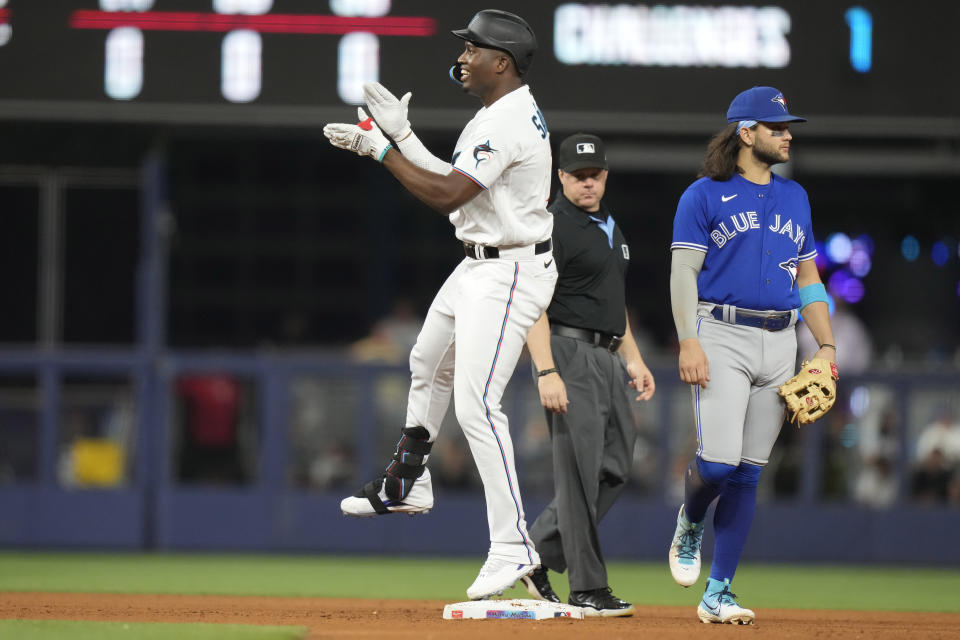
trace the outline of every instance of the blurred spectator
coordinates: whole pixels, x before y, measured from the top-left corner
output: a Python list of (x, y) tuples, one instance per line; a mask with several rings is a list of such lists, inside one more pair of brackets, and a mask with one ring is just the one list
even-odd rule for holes
[[(368, 404), (371, 399), (357, 397), (363, 384), (357, 385), (354, 379), (336, 381), (319, 378), (300, 378), (293, 388), (292, 440), (295, 444), (290, 471), (294, 484), (320, 489), (340, 488), (353, 482), (357, 463), (353, 445), (353, 426), (358, 416), (358, 403)], [(399, 298), (388, 315), (376, 322), (368, 335), (351, 344), (346, 351), (354, 362), (375, 365), (398, 365), (405, 362), (422, 324), (409, 301)], [(378, 432), (388, 430), (393, 438), (397, 427), (405, 419), (405, 405), (409, 379), (409, 372), (398, 373), (374, 368), (368, 375), (373, 376), (373, 402)]]
[(311, 486), (317, 488), (336, 488), (344, 486), (353, 481), (355, 461), (349, 447), (339, 440), (332, 440), (325, 445), (320, 453), (311, 462), (308, 473)]
[(955, 472), (948, 487), (948, 501), (951, 506), (960, 506), (960, 473)]
[[(684, 498), (685, 478), (686, 472), (690, 462), (690, 451), (696, 451), (698, 446), (696, 429), (674, 429), (671, 434), (669, 470), (665, 488), (665, 500), (669, 503), (682, 502)], [(690, 417), (681, 423), (689, 424), (693, 422), (692, 403), (684, 403), (684, 409), (688, 405), (691, 409)]]
[(920, 464), (935, 450), (939, 450), (944, 456), (947, 464), (952, 465), (960, 464), (960, 424), (953, 419), (952, 413), (947, 405), (937, 408), (934, 420), (923, 429), (917, 441), (915, 452), (915, 458)]
[(877, 455), (866, 459), (854, 486), (854, 498), (860, 504), (874, 508), (886, 508), (891, 506), (896, 502), (898, 486), (897, 479), (894, 469), (893, 461), (885, 455)]
[(822, 424), (820, 499), (845, 501), (849, 499), (855, 482), (853, 474), (858, 464), (858, 453), (854, 448), (857, 436), (856, 425), (849, 411), (838, 404), (817, 423)]
[[(645, 315), (638, 306), (627, 306), (627, 315), (632, 333), (639, 349), (648, 365), (653, 366), (649, 363), (655, 363), (673, 368), (676, 356), (680, 347), (674, 344), (675, 348), (671, 348), (668, 343), (658, 340), (648, 329), (649, 322), (645, 324), (641, 322)], [(675, 332), (671, 332), (675, 340)]]
[(293, 486), (317, 489), (339, 489), (354, 485), (357, 462), (354, 452), (357, 437), (359, 405), (369, 403), (369, 398), (361, 398), (360, 386), (353, 377), (335, 375), (330, 376), (306, 375), (297, 377), (291, 384), (290, 431), (290, 451), (288, 475)]
[(61, 422), (58, 462), (58, 480), (62, 486), (81, 488), (112, 488), (121, 486), (127, 481), (127, 464), (135, 417), (132, 389), (127, 382), (101, 381), (92, 384), (89, 380), (74, 379), (64, 384), (60, 416)]
[[(763, 495), (764, 498), (795, 498), (799, 495), (801, 487), (801, 475), (803, 471), (804, 445), (805, 432), (791, 423), (786, 423), (781, 428), (776, 445), (771, 453), (767, 468), (766, 478), (761, 477), (761, 483), (758, 488), (758, 496)], [(765, 482), (770, 484), (769, 490)]]
[(553, 452), (548, 428), (542, 408), (538, 405), (537, 409), (530, 412), (521, 429), (515, 432), (514, 439), (519, 478), (524, 494), (537, 494), (552, 495), (554, 489), (553, 466)]
[[(900, 451), (899, 418), (896, 408), (887, 401), (887, 406), (879, 414), (879, 418), (873, 418), (869, 415), (863, 416), (860, 421), (860, 450), (863, 458), (884, 457), (890, 460), (897, 460)], [(879, 404), (885, 400), (878, 391), (871, 395), (877, 399), (875, 403)]]
[(480, 487), (480, 480), (473, 463), (465, 439), (451, 437), (437, 440), (430, 456), (430, 466), (433, 479), (437, 485), (454, 489), (474, 489)]
[(364, 362), (390, 364), (400, 364), (409, 352), (400, 344), (394, 340), (385, 321), (379, 321), (372, 326), (370, 334), (351, 344), (349, 348), (349, 355), (356, 361)]
[(953, 481), (953, 474), (947, 463), (944, 453), (939, 449), (933, 449), (921, 462), (920, 466), (913, 471), (911, 482), (911, 495), (915, 501), (923, 503), (947, 502), (949, 489)]
[[(866, 416), (861, 417), (859, 427), (861, 466), (854, 489), (854, 498), (858, 503), (875, 508), (887, 508), (896, 502), (899, 484), (896, 465), (900, 452), (899, 429), (899, 417), (893, 406), (887, 406), (879, 415), (879, 421)], [(874, 393), (880, 403), (879, 393)]]
[(379, 322), (381, 327), (393, 342), (403, 346), (405, 356), (409, 354), (415, 344), (423, 324), (423, 318), (418, 315), (411, 301), (405, 298), (399, 298), (395, 303), (389, 314)]
[(916, 467), (913, 472), (911, 480), (911, 496), (919, 502), (947, 502), (956, 491), (954, 487), (960, 474), (960, 424), (956, 423), (948, 406), (938, 407), (934, 420), (922, 430), (917, 440), (915, 451)]
[(349, 351), (352, 358), (364, 362), (379, 362), (391, 364), (401, 364), (406, 360), (415, 343), (424, 320), (416, 314), (410, 301), (401, 297), (394, 305), (389, 314), (375, 323), (369, 335), (353, 343)]
[[(837, 349), (837, 364), (841, 374), (859, 374), (867, 369), (872, 359), (872, 340), (865, 325), (851, 310), (847, 304), (837, 297), (831, 322)], [(819, 346), (815, 342), (810, 331), (805, 328), (797, 330), (798, 344), (798, 358), (802, 360), (807, 359), (818, 350)]]
[(61, 414), (61, 427), (60, 438), (61, 442), (59, 451), (57, 473), (59, 484), (65, 487), (73, 487), (78, 486), (75, 459), (73, 455), (73, 444), (80, 440), (95, 436), (97, 432), (97, 427), (93, 418), (88, 412), (75, 407), (70, 407)]
[(26, 392), (0, 387), (0, 440), (3, 444), (0, 448), (0, 485), (34, 479), (37, 475), (37, 437), (39, 418), (39, 412), (31, 406), (16, 406), (18, 396), (28, 396), (27, 403), (34, 401), (29, 396), (36, 392), (32, 390)]
[[(400, 298), (394, 304), (389, 314), (376, 322), (368, 335), (352, 344), (349, 349), (349, 356), (356, 362), (378, 365), (400, 365), (406, 363), (423, 323), (422, 319), (415, 312), (411, 303), (406, 298)], [(382, 441), (390, 442), (388, 446), (393, 447), (397, 441), (396, 433), (405, 424), (407, 409), (407, 398), (410, 385), (410, 372), (406, 369), (393, 371), (383, 370), (370, 372), (373, 377), (372, 400), (375, 408), (376, 428)]]
[(192, 483), (216, 483), (239, 484), (246, 480), (241, 458), (238, 434), (242, 395), (239, 384), (230, 376), (221, 374), (198, 374), (182, 376), (177, 382), (176, 391), (183, 416), (179, 456), (179, 480)]
[(660, 451), (657, 446), (659, 434), (653, 419), (657, 414), (658, 404), (664, 399), (654, 397), (649, 403), (634, 406), (634, 414), (637, 427), (637, 436), (632, 454), (630, 479), (633, 495), (649, 495), (656, 488), (660, 469)]

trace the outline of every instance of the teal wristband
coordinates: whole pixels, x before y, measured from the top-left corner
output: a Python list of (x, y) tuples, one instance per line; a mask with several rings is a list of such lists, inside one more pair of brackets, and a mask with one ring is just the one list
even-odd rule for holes
[(799, 289), (800, 301), (801, 301), (800, 308), (801, 310), (811, 303), (819, 301), (823, 302), (829, 305), (829, 299), (826, 293), (825, 286), (821, 283), (815, 283), (803, 287)]
[(393, 147), (393, 145), (389, 143), (388, 143), (386, 147), (385, 147), (377, 159), (378, 162), (382, 163), (383, 159), (388, 151)]

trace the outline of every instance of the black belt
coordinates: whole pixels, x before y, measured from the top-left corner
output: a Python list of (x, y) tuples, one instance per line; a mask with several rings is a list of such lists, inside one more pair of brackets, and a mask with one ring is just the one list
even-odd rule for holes
[(587, 330), (578, 328), (568, 327), (564, 325), (552, 324), (551, 331), (553, 334), (576, 339), (587, 342), (605, 349), (611, 352), (616, 352), (622, 342), (623, 337), (596, 331)]
[[(792, 319), (792, 314), (788, 312), (776, 313), (764, 316), (762, 315), (747, 315), (741, 310), (737, 310), (734, 324), (759, 328), (769, 331), (779, 331), (789, 327)], [(723, 306), (717, 306), (712, 309), (712, 314), (715, 319), (723, 321)]]
[[(463, 244), (466, 257), (477, 259), (495, 259), (500, 257), (501, 248), (473, 244), (465, 242)], [(552, 249), (552, 239), (548, 239), (534, 245), (534, 255), (545, 253)], [(509, 251), (511, 248), (503, 248), (504, 251)]]

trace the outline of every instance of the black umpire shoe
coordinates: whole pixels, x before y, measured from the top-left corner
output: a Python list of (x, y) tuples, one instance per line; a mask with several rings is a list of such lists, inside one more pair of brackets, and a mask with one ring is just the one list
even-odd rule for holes
[(585, 616), (604, 617), (631, 616), (636, 612), (633, 605), (614, 596), (610, 588), (606, 587), (598, 589), (585, 591), (571, 591), (568, 601), (570, 605), (581, 607)]
[(527, 590), (534, 598), (551, 602), (558, 603), (562, 602), (551, 587), (548, 576), (548, 572), (545, 567), (541, 566), (530, 574), (520, 579)]

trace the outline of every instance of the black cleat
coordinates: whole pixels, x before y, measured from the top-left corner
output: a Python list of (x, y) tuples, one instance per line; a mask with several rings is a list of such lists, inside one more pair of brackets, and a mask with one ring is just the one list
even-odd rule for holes
[(530, 595), (537, 599), (557, 603), (561, 602), (559, 598), (551, 587), (548, 576), (548, 570), (544, 567), (540, 566), (530, 574), (520, 579)]
[(607, 587), (588, 591), (572, 591), (569, 597), (568, 604), (582, 608), (584, 616), (605, 617), (631, 616), (636, 612), (633, 605), (614, 596), (610, 588)]

